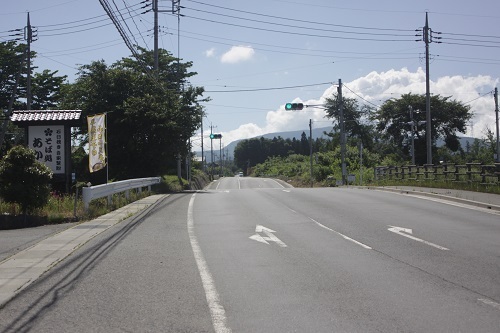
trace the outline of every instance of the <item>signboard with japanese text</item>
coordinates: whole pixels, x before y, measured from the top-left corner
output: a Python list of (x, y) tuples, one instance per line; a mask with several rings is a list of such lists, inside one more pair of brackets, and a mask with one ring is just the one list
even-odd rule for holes
[(51, 169), (54, 174), (61, 174), (65, 173), (65, 148), (64, 125), (48, 125), (44, 126), (28, 126), (28, 146), (35, 151), (36, 157), (37, 160), (45, 164)]

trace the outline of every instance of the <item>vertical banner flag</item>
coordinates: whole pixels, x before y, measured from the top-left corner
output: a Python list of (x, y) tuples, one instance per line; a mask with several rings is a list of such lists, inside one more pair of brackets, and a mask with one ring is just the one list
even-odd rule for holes
[(89, 169), (91, 173), (98, 171), (102, 169), (106, 166), (105, 137), (105, 118), (106, 114), (98, 114), (100, 115), (88, 116), (87, 119), (88, 123), (89, 143)]

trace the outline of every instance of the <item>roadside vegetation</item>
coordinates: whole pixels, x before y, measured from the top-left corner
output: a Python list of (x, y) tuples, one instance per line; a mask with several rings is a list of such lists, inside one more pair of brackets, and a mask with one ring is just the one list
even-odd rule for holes
[[(244, 140), (236, 146), (234, 162), (193, 168), (190, 185), (185, 179), (186, 169), (181, 161), (193, 158), (190, 138), (199, 130), (204, 116), (203, 102), (210, 101), (209, 97), (204, 96), (204, 87), (193, 86), (189, 82), (197, 73), (191, 71), (193, 63), (181, 61), (165, 50), (159, 51), (159, 68), (155, 75), (145, 70), (154, 66), (154, 52), (138, 48), (136, 57), (126, 57), (110, 65), (101, 60), (81, 65), (75, 80), (69, 84), (66, 77), (47, 69), (32, 73), (32, 110), (81, 110), (81, 126), (73, 128), (72, 137), (71, 170), (76, 176), (76, 182), (68, 194), (62, 185), (56, 186), (46, 166), (33, 160), (33, 154), (22, 147), (26, 142), (25, 131), (9, 122), (10, 110), (28, 110), (26, 95), (28, 82), (23, 76), (16, 87), (16, 78), (21, 64), (21, 73), (27, 73), (29, 67), (23, 61), (25, 45), (10, 41), (0, 43), (0, 61), (3, 66), (0, 82), (0, 109), (5, 110), (0, 143), (0, 216), (7, 218), (18, 215), (43, 217), (49, 224), (86, 219), (101, 215), (149, 194), (145, 192), (131, 195), (130, 202), (122, 195), (115, 195), (109, 204), (106, 199), (93, 200), (88, 212), (84, 212), (81, 197), (81, 187), (134, 178), (162, 176), (162, 183), (154, 188), (155, 193), (175, 192), (192, 188), (199, 189), (210, 180), (204, 170), (212, 176), (231, 176), (242, 170), (246, 176), (264, 176), (280, 178), (297, 186), (309, 186), (311, 182), (309, 137), (304, 133), (298, 139), (264, 138)], [(425, 97), (408, 92), (377, 107), (346, 96), (341, 101), (335, 92), (325, 102), (326, 117), (332, 121), (332, 131), (326, 134), (326, 138), (313, 138), (313, 181), (315, 186), (332, 186), (341, 178), (339, 109), (342, 101), (346, 138), (346, 164), (349, 175), (354, 175), (353, 184), (387, 184), (375, 181), (373, 171), (374, 166), (395, 166), (408, 165), (412, 159), (410, 141), (414, 138), (416, 166), (426, 164), (426, 128), (420, 125), (425, 118)], [(433, 109), (432, 134), (432, 152), (436, 163), (459, 163), (474, 162), (492, 164), (495, 142), (493, 131), (484, 129), (484, 139), (477, 139), (463, 147), (459, 143), (458, 133), (465, 133), (466, 127), (474, 112), (470, 105), (465, 105), (448, 96), (432, 95), (431, 102)], [(88, 140), (87, 116), (106, 113), (106, 150), (112, 153), (107, 156), (107, 168), (89, 173), (87, 148)], [(38, 55), (31, 51), (31, 62)], [(75, 185), (80, 194), (75, 198)], [(478, 185), (474, 190), (486, 190)], [(39, 69), (31, 64), (32, 72)]]

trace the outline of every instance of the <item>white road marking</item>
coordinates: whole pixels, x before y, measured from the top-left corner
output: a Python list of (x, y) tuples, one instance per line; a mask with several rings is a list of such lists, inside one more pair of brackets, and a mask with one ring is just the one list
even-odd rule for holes
[(409, 238), (414, 240), (442, 250), (449, 250), (449, 249), (433, 243), (420, 239), (409, 234), (412, 234), (412, 229), (405, 228), (392, 226), (389, 225), (389, 226), (388, 230), (399, 235)]
[(415, 197), (421, 199), (430, 201), (437, 202), (453, 206), (469, 209), (479, 211), (490, 214), (496, 215), (500, 215), (500, 211), (498, 211), (481, 207), (478, 207), (470, 204), (451, 201), (449, 200), (430, 197), (425, 196), (416, 194), (398, 193), (394, 193), (400, 195), (405, 195)]
[(216, 190), (218, 190), (221, 183), (221, 182), (219, 179), (216, 187)]
[(324, 225), (317, 221), (311, 218), (308, 218), (319, 226), (327, 230), (335, 233), (347, 240), (352, 242), (366, 249), (367, 249), (371, 250), (372, 248), (371, 247), (366, 245), (347, 236)]
[(288, 190), (282, 190), (283, 192), (290, 193), (292, 191)]
[[(272, 233), (277, 232), (269, 228), (264, 227), (261, 225), (256, 225), (256, 229), (255, 230), (256, 234), (249, 237), (250, 239), (258, 241), (269, 245), (268, 241), (270, 241), (274, 242), (280, 246), (281, 247), (287, 247), (287, 245)], [(262, 236), (258, 233), (262, 233), (266, 235), (267, 236)]]
[(479, 299), (477, 300), (483, 303), (491, 306), (499, 310), (500, 310), (500, 304), (491, 300), (487, 299)]
[(280, 186), (282, 187), (280, 188), (286, 188), (284, 186), (277, 181), (273, 179), (272, 180)]
[(220, 302), (220, 298), (215, 286), (213, 279), (194, 232), (194, 224), (193, 209), (196, 193), (191, 196), (188, 208), (187, 221), (188, 233), (192, 249), (200, 275), (205, 292), (208, 305), (210, 310), (213, 326), (216, 333), (229, 333), (233, 331), (227, 326), (227, 320), (224, 308)]
[(241, 186), (240, 177), (237, 177), (238, 183), (238, 189), (241, 189)]

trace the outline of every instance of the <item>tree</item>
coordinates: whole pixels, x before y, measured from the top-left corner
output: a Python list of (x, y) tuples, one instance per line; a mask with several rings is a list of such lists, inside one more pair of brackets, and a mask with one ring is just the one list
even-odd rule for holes
[[(97, 61), (80, 67), (79, 76), (74, 84), (67, 85), (63, 91), (64, 107), (82, 109), (82, 117), (107, 112), (108, 132), (109, 171), (111, 178), (122, 179), (151, 176), (167, 173), (169, 169), (174, 168), (177, 156), (181, 155), (186, 156), (190, 149), (187, 144), (189, 139), (200, 126), (203, 110), (199, 103), (208, 100), (201, 98), (204, 88), (187, 86), (186, 79), (196, 74), (188, 71), (192, 63), (180, 63), (165, 50), (160, 50), (159, 58), (160, 67), (158, 73), (145, 72), (143, 64), (153, 67), (153, 52), (140, 49), (140, 59), (125, 58), (109, 66), (103, 61)], [(80, 130), (80, 134), (86, 135), (87, 130), (86, 122)]]
[[(408, 159), (410, 154), (410, 145), (408, 140), (411, 136), (410, 127), (410, 106), (413, 110), (413, 117), (415, 122), (425, 121), (426, 100), (425, 95), (413, 95), (412, 93), (403, 95), (398, 99), (392, 99), (385, 102), (377, 112), (375, 118), (378, 122), (376, 128), (378, 131), (382, 132), (382, 138), (391, 143), (396, 151), (401, 151)], [(431, 96), (431, 110), (432, 120), (431, 124), (432, 144), (433, 154), (436, 153), (436, 142), (438, 138), (443, 139), (446, 147), (454, 152), (459, 150), (460, 142), (457, 133), (465, 133), (468, 120), (471, 118), (470, 106), (464, 105), (450, 97), (442, 97), (438, 95)], [(417, 164), (422, 164), (426, 163), (426, 125), (419, 125), (414, 133), (415, 143), (415, 159)]]
[[(13, 110), (23, 110), (27, 109), (26, 97), (27, 91), (27, 80), (26, 45), (17, 43), (13, 41), (0, 43), (0, 110), (7, 110), (12, 97), (14, 97)], [(57, 71), (53, 72), (49, 70), (45, 70), (41, 73), (33, 73), (33, 65), (31, 74), (32, 78), (31, 90), (32, 92), (32, 109), (47, 109), (57, 107), (60, 100), (59, 92), (67, 76), (57, 76)], [(24, 131), (11, 124), (8, 124), (4, 141), (0, 143), (1, 148), (0, 153), (2, 155), (15, 145), (19, 144), (23, 141)], [(16, 78), (19, 74), (20, 76), (15, 96), (13, 96)], [(36, 56), (36, 52), (30, 52), (32, 61)]]
[(34, 151), (23, 146), (17, 146), (12, 148), (0, 162), (0, 196), (7, 202), (20, 204), (23, 214), (28, 213), (37, 208), (42, 207), (47, 203), (50, 192), (50, 181), (52, 177), (52, 172), (46, 165), (37, 161)]
[(43, 70), (42, 73), (35, 73), (32, 79), (32, 102), (31, 109), (37, 110), (45, 110), (52, 109), (58, 106), (61, 98), (60, 92), (66, 78), (66, 76), (57, 76), (58, 71)]
[[(360, 105), (356, 99), (346, 97), (342, 97), (343, 106), (344, 126), (346, 137), (351, 138), (356, 138), (363, 143), (364, 147), (371, 149), (373, 146), (373, 126), (368, 122), (373, 109), (372, 107), (365, 105)], [(326, 112), (328, 118), (337, 120), (334, 129), (337, 132), (332, 136), (340, 136), (340, 105), (337, 94), (335, 94), (331, 97), (326, 99), (325, 105), (327, 109)], [(340, 139), (338, 137), (335, 141), (340, 143)]]
[[(27, 73), (27, 68), (25, 58), (25, 50), (26, 46), (12, 41), (0, 42), (0, 109), (7, 109), (8, 105), (13, 93), (17, 75), (21, 68), (21, 73)], [(17, 88), (15, 99), (14, 110), (21, 106), (20, 98), (26, 97), (26, 89), (25, 80), (22, 80)], [(22, 67), (20, 67), (22, 61), (24, 61)]]

